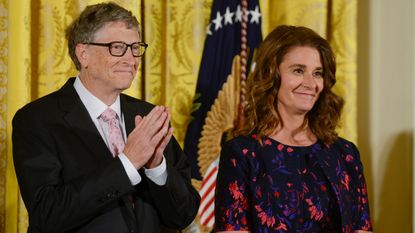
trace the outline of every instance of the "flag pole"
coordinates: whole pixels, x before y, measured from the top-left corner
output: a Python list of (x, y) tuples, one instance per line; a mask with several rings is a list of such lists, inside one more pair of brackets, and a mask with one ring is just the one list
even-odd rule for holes
[(247, 12), (248, 8), (248, 1), (246, 0), (241, 0), (242, 11), (241, 32), (241, 53), (240, 57), (241, 57), (240, 61), (241, 67), (240, 71), (241, 73), (240, 78), (241, 76), (240, 85), (240, 101), (238, 109), (238, 114), (236, 126), (235, 128), (237, 129), (241, 127), (243, 123), (244, 111), (244, 109), (246, 101), (245, 96), (246, 92), (247, 66), (247, 24), (248, 16)]

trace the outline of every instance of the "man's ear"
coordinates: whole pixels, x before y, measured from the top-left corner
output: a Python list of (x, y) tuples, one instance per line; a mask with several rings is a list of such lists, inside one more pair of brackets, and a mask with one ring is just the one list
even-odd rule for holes
[(83, 44), (77, 44), (75, 49), (75, 53), (81, 65), (81, 68), (85, 68), (88, 67), (88, 57), (87, 45)]

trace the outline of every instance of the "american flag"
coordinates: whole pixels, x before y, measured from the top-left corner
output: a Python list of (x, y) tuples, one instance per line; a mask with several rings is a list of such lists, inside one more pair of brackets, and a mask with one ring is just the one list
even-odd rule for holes
[[(184, 146), (184, 151), (188, 156), (191, 165), (192, 177), (199, 180), (203, 180), (200, 194), (202, 198), (199, 213), (201, 224), (212, 228), (214, 224), (214, 202), (215, 184), (218, 165), (217, 159), (210, 165), (205, 174), (201, 174), (198, 164), (198, 144), (205, 121), (206, 116), (215, 100), (222, 86), (231, 72), (233, 59), (236, 55), (240, 55), (242, 42), (241, 29), (243, 10), (241, 0), (214, 0), (212, 6), (209, 24), (207, 26), (205, 43), (198, 78), (196, 89), (196, 97), (194, 101), (195, 110), (192, 114), (192, 120), (188, 126)], [(249, 67), (252, 57), (254, 49), (257, 48), (262, 40), (261, 25), (261, 15), (258, 0), (242, 0), (247, 2), (246, 13), (246, 28), (244, 27), (246, 34), (246, 45), (249, 52), (246, 67)]]
[[(198, 106), (192, 114), (192, 120), (188, 126), (184, 146), (184, 152), (188, 155), (191, 165), (192, 177), (199, 180), (203, 179), (198, 166), (198, 143), (207, 113), (216, 98), (218, 93), (231, 71), (233, 58), (241, 52), (241, 27), (242, 15), (241, 0), (214, 0), (211, 12), (211, 19), (206, 29), (206, 37), (196, 88), (196, 97), (194, 101), (194, 106)], [(247, 13), (248, 17), (247, 26), (247, 46), (249, 51), (248, 68), (254, 49), (257, 48), (262, 40), (261, 27), (261, 15), (258, 0), (248, 0), (248, 9)]]
[(209, 167), (204, 177), (199, 193), (201, 197), (201, 202), (199, 210), (200, 224), (209, 227), (213, 227), (214, 223), (214, 203), (215, 187), (218, 168), (218, 159), (216, 159)]

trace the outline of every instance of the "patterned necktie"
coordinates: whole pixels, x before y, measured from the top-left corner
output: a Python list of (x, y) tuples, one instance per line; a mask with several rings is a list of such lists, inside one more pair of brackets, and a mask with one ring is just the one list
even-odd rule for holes
[(101, 119), (107, 124), (108, 128), (108, 140), (110, 145), (110, 149), (114, 157), (123, 152), (123, 151), (125, 144), (116, 112), (110, 108), (107, 108), (100, 116)]
[[(108, 138), (110, 146), (111, 151), (114, 157), (123, 152), (123, 151), (125, 144), (122, 134), (118, 118), (116, 112), (110, 108), (107, 108), (100, 116), (101, 119), (107, 124), (108, 128)], [(133, 208), (135, 208), (135, 196), (132, 194), (130, 194), (129, 197), (130, 200)]]

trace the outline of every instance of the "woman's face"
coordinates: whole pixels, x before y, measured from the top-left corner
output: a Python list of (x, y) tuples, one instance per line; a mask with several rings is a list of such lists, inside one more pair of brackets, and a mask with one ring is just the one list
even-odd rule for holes
[(278, 94), (278, 102), (277, 107), (280, 114), (287, 115), (304, 115), (312, 109), (320, 94), (324, 87), (323, 72), (323, 68), (318, 50), (314, 48), (301, 46), (297, 46), (290, 49), (288, 53), (284, 56), (279, 68), (281, 78), (281, 82)]

